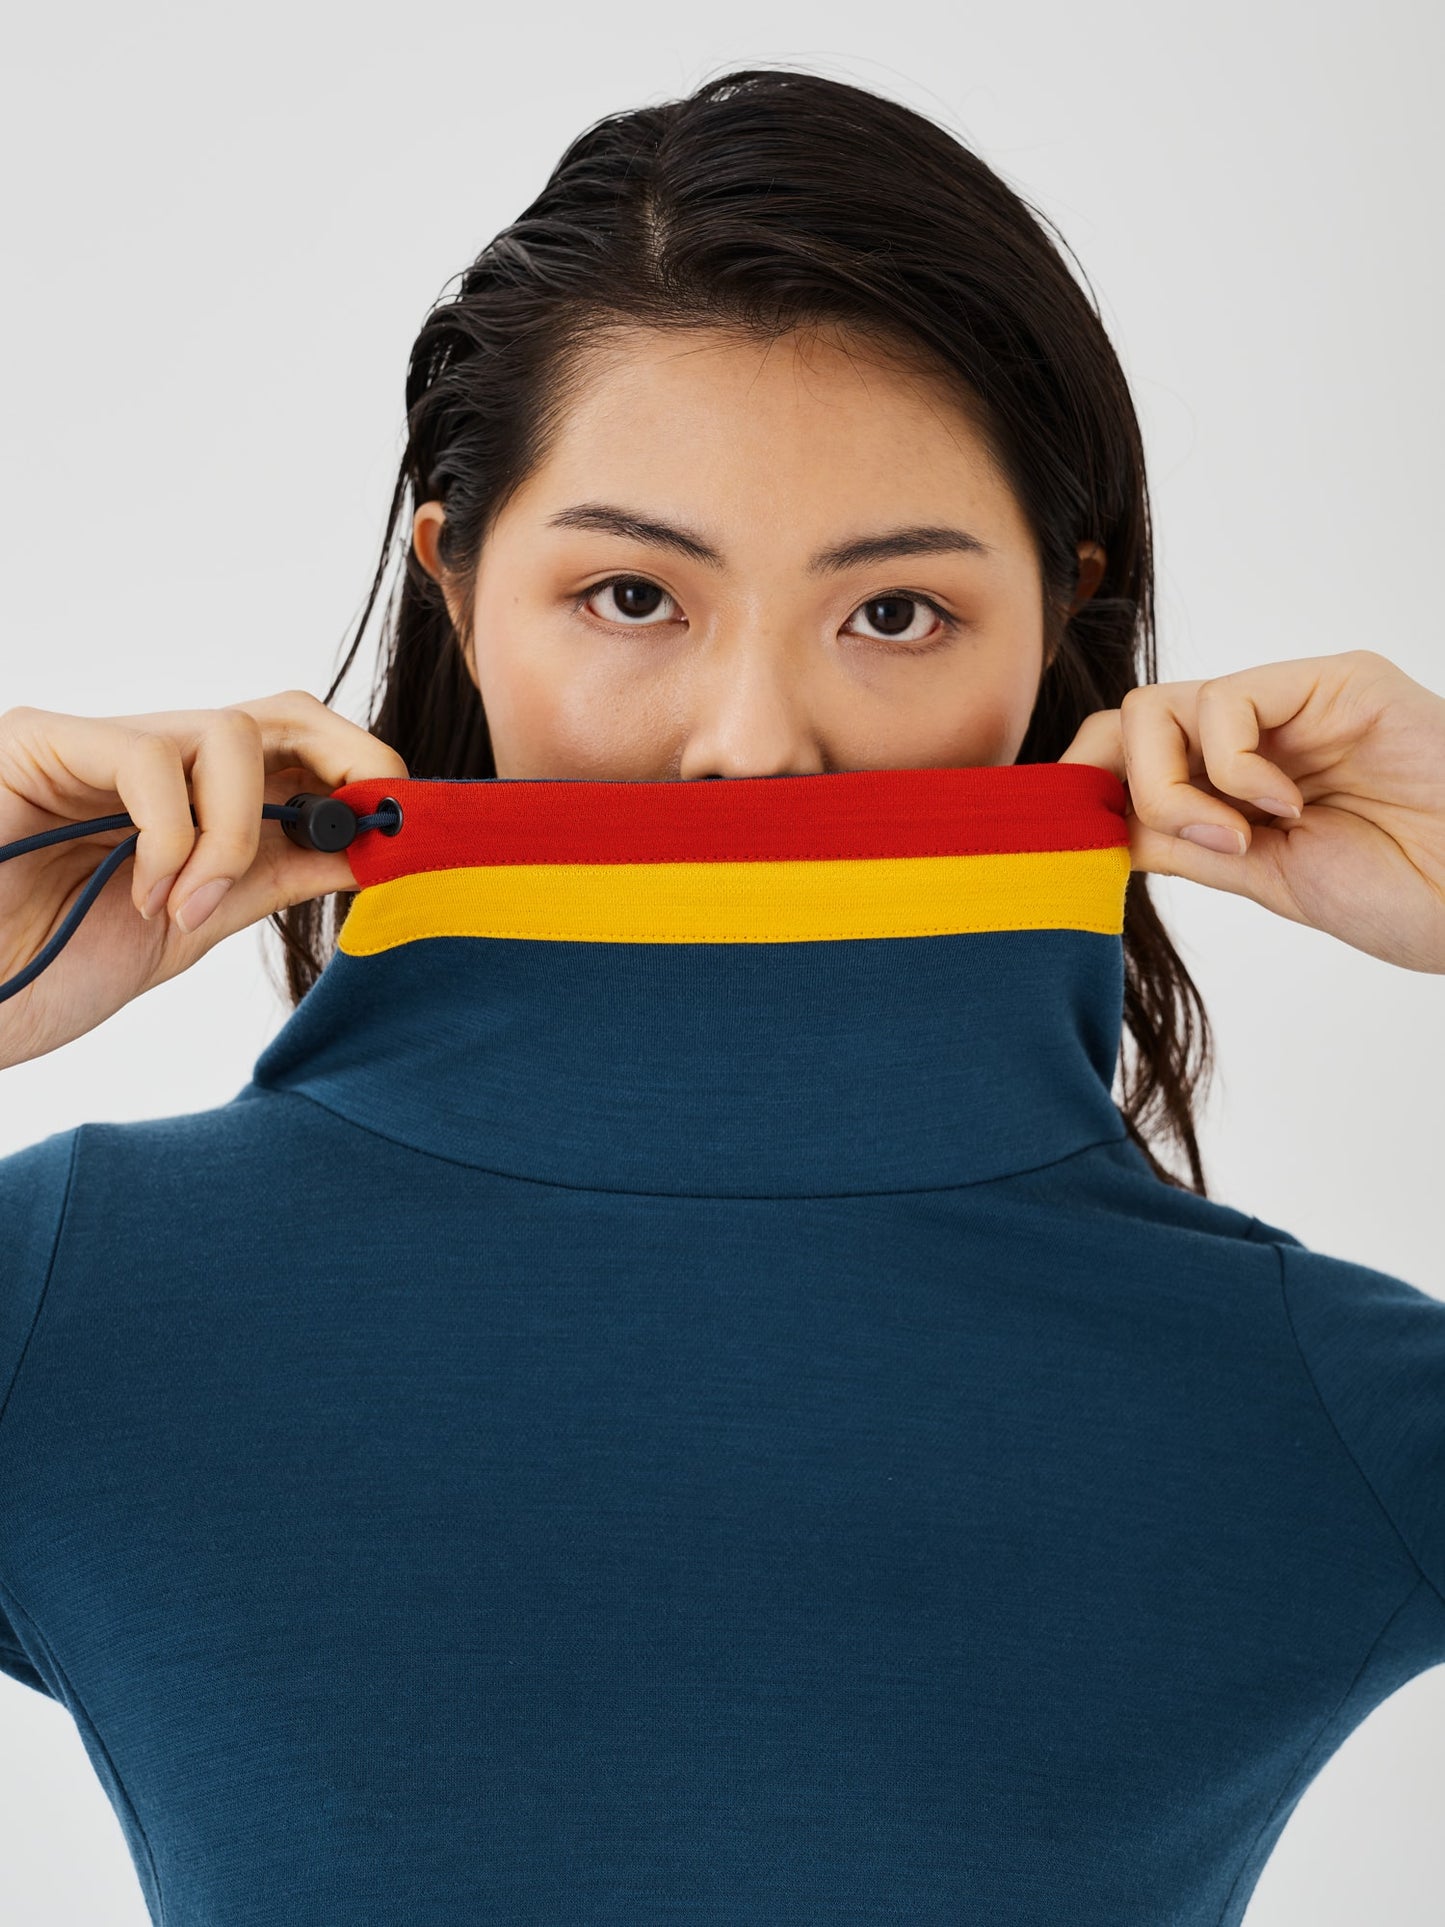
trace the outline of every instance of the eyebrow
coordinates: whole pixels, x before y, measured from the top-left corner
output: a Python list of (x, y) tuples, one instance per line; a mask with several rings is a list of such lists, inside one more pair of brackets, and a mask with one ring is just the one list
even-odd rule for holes
[[(810, 573), (836, 573), (865, 563), (926, 553), (955, 552), (983, 555), (994, 554), (993, 546), (965, 530), (952, 526), (916, 525), (877, 532), (823, 548), (806, 564)], [(564, 509), (549, 518), (548, 525), (609, 533), (672, 550), (713, 567), (722, 567), (725, 559), (718, 550), (693, 531), (608, 504), (583, 502)]]

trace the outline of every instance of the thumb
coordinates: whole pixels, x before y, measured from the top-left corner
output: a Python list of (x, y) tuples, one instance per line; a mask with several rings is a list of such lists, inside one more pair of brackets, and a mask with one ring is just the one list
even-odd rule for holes
[(1080, 725), (1067, 750), (1058, 758), (1060, 762), (1090, 763), (1110, 770), (1122, 783), (1127, 781), (1126, 766), (1120, 709), (1114, 708), (1091, 712)]
[(1140, 820), (1128, 795), (1128, 778), (1120, 709), (1093, 711), (1083, 720), (1059, 762), (1090, 763), (1110, 770), (1126, 788), (1126, 821), (1130, 839), (1131, 870), (1182, 877), (1210, 887), (1248, 896), (1256, 894), (1250, 885), (1255, 866), (1250, 861), (1256, 831), (1251, 828), (1245, 853), (1237, 855), (1213, 851), (1185, 838), (1147, 826)]

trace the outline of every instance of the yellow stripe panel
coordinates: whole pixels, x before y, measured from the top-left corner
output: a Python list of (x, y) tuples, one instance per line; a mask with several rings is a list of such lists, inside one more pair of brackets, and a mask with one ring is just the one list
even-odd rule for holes
[(1070, 928), (1114, 935), (1122, 933), (1125, 889), (1131, 865), (1127, 844), (1096, 849), (887, 858), (591, 864), (491, 865), (411, 873), (358, 891), (338, 938), (347, 955), (371, 955), (423, 937), (452, 936), (636, 943), (763, 942), (925, 935), (1030, 928)]

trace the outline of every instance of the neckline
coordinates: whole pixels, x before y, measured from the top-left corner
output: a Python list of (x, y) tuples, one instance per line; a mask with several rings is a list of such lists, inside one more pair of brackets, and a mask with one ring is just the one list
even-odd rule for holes
[(1122, 1024), (1124, 899), (1130, 865), (1124, 789), (1112, 772), (1094, 765), (1052, 763), (841, 772), (686, 783), (564, 779), (362, 779), (333, 792), (359, 813), (399, 802), (400, 830), (364, 832), (348, 853), (358, 888), (328, 967), (256, 1063), (253, 1086), (290, 1089), (403, 1144), (512, 1177), (593, 1188), (715, 1196), (847, 1195), (977, 1182), (1035, 1166), (1124, 1132), (1111, 1092)]
[(360, 813), (391, 796), (403, 809), (398, 833), (373, 832), (353, 846), (351, 866), (360, 890), (340, 939), (348, 955), (368, 954), (431, 935), (631, 942), (762, 942), (927, 935), (1048, 925), (1119, 934), (1123, 790), (1113, 772), (1084, 763), (870, 770), (673, 784), (582, 779), (417, 779), (349, 784), (335, 793)]

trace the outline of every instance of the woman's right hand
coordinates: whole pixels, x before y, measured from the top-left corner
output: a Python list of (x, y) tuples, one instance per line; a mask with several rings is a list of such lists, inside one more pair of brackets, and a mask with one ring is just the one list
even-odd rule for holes
[[(61, 951), (31, 983), (0, 1003), (0, 1067), (33, 1059), (88, 1031), (141, 993), (179, 974), (229, 935), (291, 904), (357, 887), (345, 851), (319, 852), (293, 844), (278, 821), (261, 817), (263, 803), (283, 803), (300, 790), (324, 793), (361, 778), (405, 779), (409, 772), (398, 753), (303, 690), (292, 690), (227, 707), (111, 717), (74, 716), (23, 706), (0, 713), (0, 845), (93, 817), (128, 812), (140, 832), (131, 857), (110, 877)], [(50, 940), (108, 850), (136, 832), (123, 827), (46, 846), (0, 863), (0, 983), (22, 970)]]

